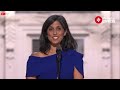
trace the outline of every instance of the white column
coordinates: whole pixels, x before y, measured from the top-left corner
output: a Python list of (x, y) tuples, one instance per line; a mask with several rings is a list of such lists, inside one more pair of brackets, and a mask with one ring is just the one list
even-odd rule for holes
[(1, 16), (0, 19), (0, 79), (4, 79), (4, 17)]
[(15, 67), (16, 69), (15, 64), (15, 59), (16, 61), (15, 56), (15, 51), (16, 37), (17, 23), (18, 19), (17, 21), (14, 14), (14, 16), (10, 16), (10, 13), (7, 18), (6, 16), (5, 22), (6, 21), (5, 25), (6, 23), (5, 31), (5, 41), (6, 39), (5, 44), (6, 42), (5, 47), (5, 78), (8, 79), (14, 79), (15, 77), (16, 72), (15, 71)]
[(111, 40), (112, 48), (112, 54), (111, 52), (112, 56), (112, 78), (115, 79), (120, 79), (120, 12), (118, 11), (113, 11), (112, 14), (112, 18), (116, 19), (115, 20), (115, 24), (114, 22), (111, 27), (112, 27), (112, 42)]

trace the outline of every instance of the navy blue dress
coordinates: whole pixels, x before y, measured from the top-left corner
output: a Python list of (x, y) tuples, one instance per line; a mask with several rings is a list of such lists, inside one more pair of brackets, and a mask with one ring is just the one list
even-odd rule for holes
[[(57, 70), (56, 55), (58, 54), (54, 54), (54, 55), (47, 56), (45, 57), (29, 56), (29, 58), (27, 62), (26, 77), (30, 77), (35, 76), (39, 79), (57, 79)], [(84, 78), (83, 62), (83, 54), (79, 53), (74, 50), (70, 50), (66, 51), (62, 51), (62, 56), (61, 63), (60, 67), (61, 67), (60, 79), (73, 79), (73, 75), (74, 65), (77, 69), (83, 76)]]

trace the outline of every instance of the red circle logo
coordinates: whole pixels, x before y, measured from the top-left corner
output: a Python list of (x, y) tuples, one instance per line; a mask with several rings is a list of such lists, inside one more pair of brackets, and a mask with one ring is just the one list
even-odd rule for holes
[(95, 22), (98, 24), (100, 24), (102, 21), (102, 17), (100, 16), (96, 16), (95, 18)]
[(1, 12), (1, 15), (5, 15), (6, 13), (5, 12)]

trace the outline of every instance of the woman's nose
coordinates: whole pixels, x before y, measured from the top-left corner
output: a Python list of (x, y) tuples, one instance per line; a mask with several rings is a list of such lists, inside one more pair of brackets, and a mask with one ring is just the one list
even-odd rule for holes
[(55, 30), (53, 30), (53, 34), (56, 35), (57, 33), (57, 31)]

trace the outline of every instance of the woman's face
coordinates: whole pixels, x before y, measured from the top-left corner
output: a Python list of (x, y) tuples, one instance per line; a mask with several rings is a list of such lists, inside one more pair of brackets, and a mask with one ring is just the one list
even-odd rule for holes
[(56, 45), (60, 44), (60, 43), (65, 35), (66, 35), (66, 33), (62, 26), (59, 22), (60, 21), (56, 21), (52, 23), (48, 28), (47, 32), (48, 38), (52, 45)]

